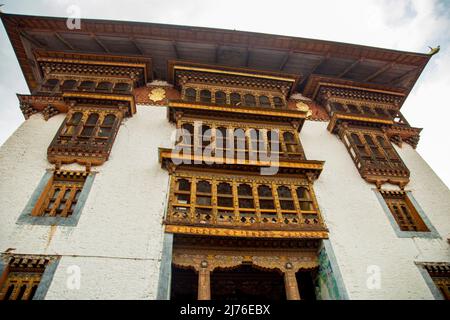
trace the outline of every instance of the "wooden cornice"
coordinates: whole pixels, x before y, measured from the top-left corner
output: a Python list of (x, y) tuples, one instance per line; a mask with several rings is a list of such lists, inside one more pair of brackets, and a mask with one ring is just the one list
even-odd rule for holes
[(260, 172), (262, 167), (277, 167), (279, 173), (294, 174), (298, 174), (307, 176), (312, 179), (317, 179), (322, 171), (324, 166), (325, 161), (309, 160), (292, 160), (284, 158), (281, 158), (274, 162), (266, 161), (251, 161), (247, 159), (228, 159), (211, 156), (210, 158), (202, 155), (188, 155), (176, 153), (171, 149), (165, 148), (159, 148), (159, 161), (162, 167), (170, 170), (175, 165), (174, 160), (182, 166), (189, 166), (194, 165), (198, 168), (206, 168), (216, 170), (226, 170), (231, 171), (236, 170), (240, 171), (241, 170), (251, 172)]
[(283, 109), (272, 109), (253, 107), (243, 107), (221, 106), (210, 104), (195, 102), (187, 102), (179, 100), (171, 100), (168, 105), (169, 111), (168, 115), (171, 122), (176, 122), (177, 113), (189, 114), (206, 116), (215, 114), (223, 116), (225, 113), (230, 117), (260, 120), (258, 121), (265, 120), (276, 122), (291, 123), (296, 122), (298, 125), (299, 132), (307, 116), (307, 111)]
[(187, 71), (200, 72), (206, 74), (214, 75), (231, 76), (242, 77), (243, 79), (248, 78), (276, 81), (281, 83), (288, 88), (288, 92), (293, 93), (302, 76), (300, 75), (278, 72), (274, 72), (263, 70), (258, 70), (246, 68), (241, 68), (225, 66), (203, 64), (176, 60), (168, 60), (168, 81), (174, 85), (178, 85), (176, 74), (177, 71)]
[(334, 112), (328, 125), (327, 130), (333, 133), (337, 133), (338, 127), (340, 123), (361, 124), (371, 126), (381, 127), (384, 126), (388, 126), (394, 124), (394, 121), (389, 119), (385, 119), (377, 117), (373, 117), (361, 115), (356, 115), (345, 113), (338, 112)]
[(366, 91), (369, 93), (374, 93), (383, 94), (391, 96), (395, 96), (401, 99), (400, 106), (403, 101), (406, 95), (406, 91), (395, 87), (391, 87), (382, 85), (378, 85), (366, 83), (362, 83), (349, 80), (317, 75), (310, 76), (302, 94), (312, 99), (317, 99), (319, 91), (322, 87), (336, 87), (346, 89), (352, 89)]

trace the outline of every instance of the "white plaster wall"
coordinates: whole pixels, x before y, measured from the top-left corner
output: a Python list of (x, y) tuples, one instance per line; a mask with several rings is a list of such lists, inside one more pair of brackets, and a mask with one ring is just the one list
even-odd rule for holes
[[(4, 252), (13, 247), (15, 253), (34, 254), (55, 254), (63, 256), (48, 293), (47, 298), (99, 299), (119, 298), (134, 299), (155, 297), (162, 246), (163, 229), (162, 225), (169, 174), (158, 163), (158, 147), (172, 147), (170, 139), (173, 128), (166, 118), (166, 107), (138, 106), (136, 114), (121, 125), (108, 161), (102, 166), (92, 168), (98, 172), (76, 227), (17, 225), (16, 221), (46, 170), (53, 167), (46, 160), (47, 148), (66, 115), (57, 115), (46, 122), (40, 114), (32, 116), (8, 139), (0, 149), (0, 251)], [(82, 276), (82, 289), (68, 292), (65, 288), (65, 265), (80, 265)], [(77, 165), (69, 165), (62, 168), (83, 169)]]
[[(365, 182), (360, 176), (344, 145), (337, 136), (330, 133), (326, 130), (327, 123), (306, 121), (301, 133), (301, 140), (308, 159), (326, 160), (323, 172), (314, 185), (315, 191), (322, 214), (330, 231), (330, 240), (350, 299), (434, 299), (414, 261), (450, 262), (450, 249), (446, 239), (450, 237), (450, 191), (434, 173), (416, 151), (406, 144), (396, 149), (411, 172), (411, 181), (405, 189), (411, 190), (415, 198), (443, 239), (405, 238), (398, 238), (391, 225), (373, 190), (374, 186)], [(381, 285), (379, 289), (368, 289), (367, 282), (370, 275), (367, 271), (369, 266), (377, 266), (381, 272)]]

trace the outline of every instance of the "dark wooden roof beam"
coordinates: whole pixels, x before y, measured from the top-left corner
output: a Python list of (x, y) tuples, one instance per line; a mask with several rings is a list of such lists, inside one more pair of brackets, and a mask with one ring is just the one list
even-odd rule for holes
[(365, 59), (361, 58), (355, 61), (342, 72), (336, 77), (338, 78), (342, 78), (344, 76), (355, 67)]
[(396, 64), (393, 62), (386, 64), (378, 70), (363, 80), (366, 82), (370, 81), (374, 79), (394, 66)]
[(36, 39), (27, 33), (23, 31), (21, 31), (19, 32), (20, 36), (21, 36), (36, 46), (40, 48), (46, 48), (47, 46), (43, 43), (37, 39)]
[(410, 70), (402, 75), (393, 79), (390, 82), (389, 80), (389, 85), (395, 84), (400, 82), (415, 75), (420, 70), (417, 68), (413, 68), (415, 69)]
[(317, 69), (318, 69), (321, 64), (327, 61), (330, 57), (330, 53), (326, 53), (328, 54), (322, 57), (316, 62), (311, 70), (307, 76), (305, 76), (299, 86), (303, 85), (306, 82), (310, 75), (314, 74)]
[(75, 50), (75, 47), (71, 44), (65, 39), (57, 32), (54, 32), (54, 34), (58, 40), (64, 44), (69, 50)]
[(140, 55), (144, 55), (144, 51), (141, 46), (137, 43), (136, 39), (132, 38), (130, 38), (131, 43), (132, 43), (139, 53)]
[(172, 44), (175, 56), (176, 59), (180, 59), (179, 51), (178, 50), (176, 41), (173, 41)]
[(215, 50), (214, 63), (217, 64), (218, 64), (219, 60), (219, 58), (220, 46), (218, 45), (215, 46)]
[(249, 65), (250, 55), (250, 51), (248, 47), (246, 49), (245, 63), (245, 67), (248, 67)]
[(279, 68), (279, 71), (282, 71), (286, 65), (289, 60), (291, 53), (291, 51), (287, 52), (283, 58)]
[(109, 49), (100, 41), (101, 40), (97, 38), (95, 34), (91, 34), (92, 39), (107, 53), (110, 53)]

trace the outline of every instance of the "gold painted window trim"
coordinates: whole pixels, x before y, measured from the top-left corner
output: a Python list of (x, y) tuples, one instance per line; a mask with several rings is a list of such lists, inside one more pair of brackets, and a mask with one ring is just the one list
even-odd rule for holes
[(73, 212), (81, 193), (88, 174), (87, 172), (73, 171), (55, 171), (52, 177), (44, 188), (31, 213), (32, 216), (61, 217), (69, 217)]
[[(193, 126), (193, 135), (191, 134), (189, 139), (191, 143), (186, 145), (185, 141), (186, 137), (178, 137), (176, 146), (181, 147), (185, 147), (193, 149), (194, 146), (198, 146), (202, 149), (209, 145), (213, 150), (217, 150), (217, 131), (221, 128), (225, 128), (227, 136), (222, 138), (224, 143), (222, 147), (224, 157), (227, 151), (226, 144), (227, 139), (234, 138), (236, 144), (236, 139), (233, 134), (237, 130), (243, 130), (245, 134), (245, 150), (237, 149), (234, 144), (235, 151), (241, 151), (245, 152), (246, 156), (251, 152), (256, 151), (255, 146), (256, 142), (258, 149), (261, 142), (265, 147), (268, 153), (272, 152), (270, 149), (271, 145), (268, 134), (272, 131), (278, 130), (278, 152), (280, 156), (298, 159), (305, 160), (305, 154), (300, 139), (298, 131), (290, 126), (275, 126), (267, 124), (255, 123), (248, 123), (228, 121), (218, 121), (206, 119), (184, 117), (177, 121), (177, 129), (181, 129), (189, 126)], [(201, 132), (203, 127), (208, 127), (211, 131), (211, 136), (204, 136)], [(258, 139), (256, 140), (251, 136), (251, 132), (256, 132)], [(293, 139), (284, 140), (289, 134)]]
[(398, 225), (401, 231), (427, 232), (431, 231), (427, 227), (417, 211), (413, 204), (410, 200), (405, 191), (395, 191), (379, 190), (388, 207), (391, 213)]
[[(324, 228), (323, 220), (320, 214), (311, 183), (306, 180), (281, 177), (273, 178), (239, 175), (226, 176), (212, 173), (204, 174), (185, 171), (178, 171), (171, 176), (168, 214), (166, 218), (166, 224), (175, 224), (220, 227), (244, 227), (266, 229), (281, 229)], [(226, 193), (218, 192), (218, 185), (223, 183), (228, 184), (230, 192)], [(197, 190), (199, 183), (207, 183), (210, 187), (208, 192)], [(280, 196), (280, 186), (290, 191), (290, 197)], [(223, 198), (231, 199), (232, 205), (223, 206), (219, 205)], [(294, 204), (294, 208), (283, 207), (283, 201), (290, 201)], [(261, 193), (262, 186), (271, 192)], [(273, 203), (268, 207), (267, 202)], [(243, 186), (248, 191), (243, 191)]]
[[(77, 106), (70, 109), (66, 116), (65, 120), (58, 131), (48, 149), (48, 160), (52, 163), (69, 163), (76, 162), (82, 164), (100, 165), (107, 160), (124, 115), (124, 111), (118, 107)], [(107, 120), (113, 118), (112, 124)]]
[[(224, 86), (218, 86), (192, 83), (188, 83), (183, 85), (181, 90), (182, 100), (188, 102), (204, 102), (216, 104), (216, 92), (221, 92), (225, 93), (225, 97), (226, 103), (221, 105), (225, 105), (249, 107), (255, 107), (267, 109), (287, 109), (287, 102), (286, 98), (282, 93), (275, 90), (260, 90), (240, 88)], [(247, 105), (245, 101), (245, 95), (250, 95), (254, 97), (255, 103), (254, 105)], [(211, 92), (209, 101), (202, 101), (201, 93), (204, 90)], [(264, 96), (267, 97), (269, 101), (269, 107), (261, 106), (259, 98)], [(233, 104), (231, 100), (231, 95), (234, 93), (240, 95), (239, 103)], [(195, 90), (195, 99), (188, 99), (186, 92), (188, 89)], [(276, 98), (281, 99), (280, 104), (275, 103)]]

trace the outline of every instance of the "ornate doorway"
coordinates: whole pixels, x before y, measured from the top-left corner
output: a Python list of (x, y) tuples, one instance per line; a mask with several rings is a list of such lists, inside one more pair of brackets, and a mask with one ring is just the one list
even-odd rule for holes
[(240, 239), (230, 238), (177, 236), (174, 240), (172, 259), (172, 291), (171, 298), (176, 299), (184, 299), (240, 301), (253, 300), (284, 300), (315, 299), (314, 286), (311, 272), (318, 268), (318, 258), (317, 253), (318, 241), (314, 240), (260, 239)]
[(265, 270), (249, 264), (245, 264), (229, 269), (216, 268), (211, 274), (211, 300), (232, 301), (265, 300), (275, 301), (286, 299), (285, 286), (282, 271), (274, 269)]

